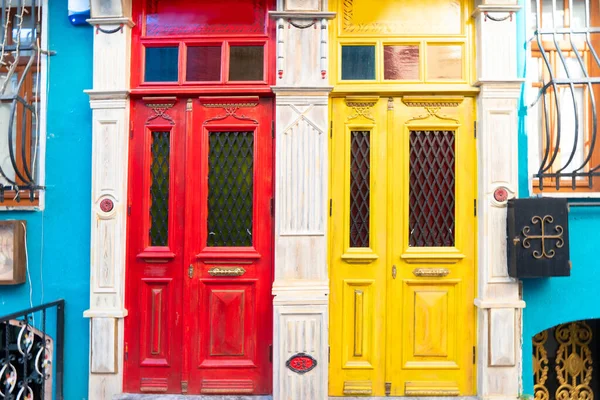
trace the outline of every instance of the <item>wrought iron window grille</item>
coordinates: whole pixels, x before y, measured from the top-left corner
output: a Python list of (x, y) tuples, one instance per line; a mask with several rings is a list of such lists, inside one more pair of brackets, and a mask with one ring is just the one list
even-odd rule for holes
[[(52, 55), (56, 53), (41, 48), (41, 0), (1, 0), (0, 17), (0, 107), (9, 107), (8, 123), (0, 126), (0, 149), (6, 145), (8, 152), (9, 166), (0, 163), (0, 204), (5, 201), (7, 192), (15, 193), (13, 200), (20, 203), (22, 195), (26, 195), (31, 203), (35, 200), (37, 191), (45, 189), (38, 180), (39, 171), (36, 171), (40, 156), (38, 148), (41, 130), (40, 117), (40, 109), (36, 106), (35, 93), (40, 93), (41, 75), (41, 55)], [(35, 74), (36, 92), (28, 93), (24, 91), (25, 82), (30, 74)], [(31, 137), (26, 141), (28, 126), (31, 130)], [(36, 142), (31, 148), (28, 141)], [(11, 82), (17, 83), (11, 89)], [(39, 106), (44, 107), (38, 99)]]
[[(560, 13), (557, 9), (557, 0), (534, 0), (535, 10), (536, 21), (534, 35), (529, 41), (537, 44), (545, 72), (539, 92), (530, 107), (540, 106), (540, 139), (544, 144), (541, 149), (539, 169), (532, 177), (539, 179), (539, 189), (544, 191), (544, 185), (550, 181), (557, 191), (565, 186), (565, 180), (570, 183), (570, 187), (574, 190), (583, 183), (592, 190), (595, 177), (600, 176), (600, 149), (596, 149), (598, 129), (597, 100), (594, 91), (600, 88), (600, 60), (597, 47), (599, 36), (592, 40), (592, 35), (600, 33), (600, 27), (593, 27), (590, 23), (590, 0), (579, 0), (575, 3), (584, 3), (585, 11), (583, 26), (575, 24), (574, 12), (568, 14), (566, 24), (557, 23)], [(559, 93), (566, 93), (572, 101), (572, 110), (565, 110), (559, 98)], [(551, 22), (542, 21), (542, 8), (552, 3)], [(576, 95), (576, 87), (583, 87), (583, 98), (578, 99)], [(568, 11), (574, 10), (574, 0), (564, 0), (568, 5)], [(572, 122), (565, 126), (567, 112), (573, 115)], [(576, 67), (569, 66), (567, 59), (576, 60)], [(581, 45), (589, 54), (586, 63)], [(551, 52), (556, 52), (554, 64), (551, 59)], [(589, 104), (588, 108), (583, 108), (583, 119), (579, 106), (585, 107)], [(564, 71), (564, 77), (555, 71)], [(551, 14), (544, 12), (546, 18)], [(552, 49), (546, 50), (549, 45)]]

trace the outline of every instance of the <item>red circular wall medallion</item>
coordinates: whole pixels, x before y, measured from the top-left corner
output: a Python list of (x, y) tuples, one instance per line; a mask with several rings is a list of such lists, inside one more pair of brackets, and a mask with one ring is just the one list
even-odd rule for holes
[(113, 210), (114, 206), (114, 204), (112, 200), (108, 199), (103, 199), (100, 203), (100, 208), (103, 212), (107, 213)]
[(309, 372), (317, 366), (317, 360), (310, 355), (305, 353), (297, 353), (290, 358), (286, 363), (286, 366), (291, 370), (299, 374), (303, 374)]
[(497, 188), (494, 192), (494, 197), (496, 201), (501, 202), (505, 202), (508, 198), (508, 192), (505, 188), (501, 187), (502, 188)]

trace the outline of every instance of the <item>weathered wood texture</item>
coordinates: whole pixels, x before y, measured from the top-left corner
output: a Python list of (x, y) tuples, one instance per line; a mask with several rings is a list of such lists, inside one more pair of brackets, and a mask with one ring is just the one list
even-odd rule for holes
[(479, 277), (478, 297), (475, 301), (478, 311), (477, 382), (477, 393), (480, 398), (487, 399), (516, 398), (520, 392), (520, 364), (521, 308), (525, 305), (519, 298), (518, 282), (508, 276), (506, 252), (506, 201), (497, 201), (493, 195), (498, 190), (507, 192), (509, 198), (517, 197), (518, 173), (518, 127), (517, 104), (520, 92), (520, 82), (517, 78), (516, 61), (516, 18), (507, 18), (502, 21), (496, 21), (486, 18), (485, 12), (497, 19), (519, 10), (518, 6), (504, 2), (487, 3), (478, 6), (475, 13), (477, 46), (477, 79), (481, 90), (478, 101), (477, 136), (479, 178), (477, 207), (479, 240), (478, 245)]

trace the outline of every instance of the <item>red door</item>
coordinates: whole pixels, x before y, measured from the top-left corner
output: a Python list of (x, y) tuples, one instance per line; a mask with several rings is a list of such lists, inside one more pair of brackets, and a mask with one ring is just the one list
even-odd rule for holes
[(272, 337), (271, 287), (272, 279), (272, 219), (271, 212), (273, 159), (271, 129), (273, 117), (272, 100), (255, 97), (212, 97), (208, 98), (145, 98), (134, 105), (132, 118), (134, 122), (130, 151), (130, 212), (128, 230), (127, 308), (130, 314), (125, 318), (126, 343), (124, 387), (127, 392), (157, 392), (203, 394), (267, 394), (271, 392), (272, 370), (269, 353)]

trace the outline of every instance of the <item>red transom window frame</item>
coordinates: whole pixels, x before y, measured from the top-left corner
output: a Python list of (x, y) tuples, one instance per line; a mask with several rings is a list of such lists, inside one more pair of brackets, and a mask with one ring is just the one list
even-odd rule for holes
[[(243, 93), (247, 92), (260, 93), (270, 93), (275, 81), (275, 25), (268, 16), (268, 11), (276, 8), (273, 0), (248, 0), (252, 8), (252, 18), (257, 22), (253, 25), (235, 24), (239, 20), (249, 19), (244, 16), (229, 16), (225, 13), (206, 17), (209, 23), (205, 25), (190, 25), (187, 21), (191, 19), (201, 5), (181, 0), (143, 0), (134, 3), (133, 14), (135, 25), (132, 31), (132, 67), (131, 80), (132, 94), (152, 94), (214, 92)], [(185, 15), (189, 3), (191, 8), (188, 17), (182, 18), (181, 28), (148, 33), (147, 18), (153, 13), (151, 8), (164, 1), (169, 2), (168, 8), (176, 7), (177, 15)], [(204, 48), (198, 52), (210, 66), (208, 73), (205, 64), (199, 65), (194, 71), (195, 62), (189, 58), (189, 49)], [(231, 3), (231, 9), (235, 10), (235, 3), (242, 0), (224, 0), (223, 3)], [(199, 0), (207, 3), (206, 7), (210, 9), (213, 5), (206, 0)], [(220, 58), (219, 64), (215, 60), (215, 55)]]

